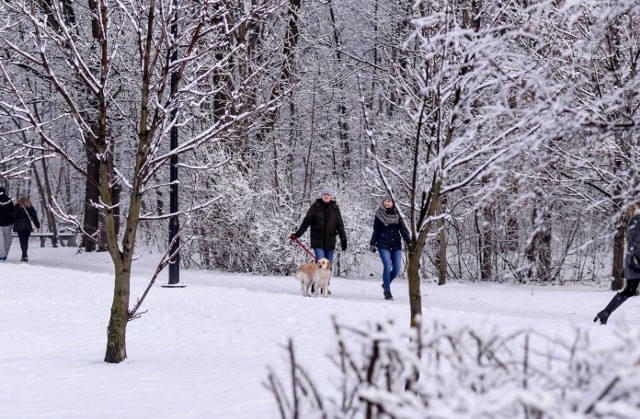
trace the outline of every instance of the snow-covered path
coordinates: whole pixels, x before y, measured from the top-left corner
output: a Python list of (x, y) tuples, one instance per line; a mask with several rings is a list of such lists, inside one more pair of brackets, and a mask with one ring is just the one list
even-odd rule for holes
[[(167, 280), (164, 272), (142, 308), (149, 311), (128, 326), (128, 360), (116, 366), (103, 363), (113, 283), (107, 254), (75, 254), (75, 249), (32, 247), (28, 263), (17, 262), (13, 248), (8, 261), (0, 265), (0, 418), (110, 418), (120, 416), (135, 418), (276, 418), (278, 413), (271, 394), (264, 387), (268, 365), (286, 374), (284, 345), (292, 337), (302, 361), (319, 381), (329, 380), (335, 372), (326, 355), (333, 349), (332, 315), (347, 323), (392, 319), (399, 325), (408, 324), (409, 311), (405, 280), (393, 284), (394, 301), (384, 301), (378, 280), (331, 278), (332, 298), (306, 298), (299, 296), (300, 285), (291, 277), (272, 277), (191, 270), (181, 271), (181, 281), (188, 286), (178, 289), (159, 287)], [(632, 299), (617, 311), (606, 328), (592, 324), (593, 317), (614, 294), (605, 288), (576, 285), (538, 287), (449, 283), (445, 286), (423, 283), (424, 318), (507, 332), (528, 327), (550, 335), (566, 336), (579, 328), (590, 329), (595, 341), (610, 339), (615, 327), (639, 324), (640, 299)], [(156, 256), (142, 255), (133, 272), (133, 301), (138, 297), (148, 282)]]

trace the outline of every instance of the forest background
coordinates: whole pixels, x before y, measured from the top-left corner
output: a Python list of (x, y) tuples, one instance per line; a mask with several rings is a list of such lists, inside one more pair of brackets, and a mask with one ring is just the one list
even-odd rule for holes
[[(636, 1), (513, 1), (253, 0), (120, 2), (96, 0), (81, 3), (68, 0), (2, 0), (0, 34), (0, 180), (11, 196), (28, 193), (43, 216), (43, 230), (56, 234), (66, 228), (83, 232), (82, 251), (109, 250), (114, 256), (133, 251), (134, 245), (166, 251), (170, 215), (181, 217), (181, 265), (265, 274), (289, 274), (305, 256), (287, 239), (322, 186), (334, 188), (345, 222), (350, 247), (336, 256), (335, 275), (363, 275), (374, 211), (383, 195), (391, 190), (416, 241), (422, 241), (425, 250), (418, 252), (420, 277), (472, 281), (563, 283), (612, 279), (613, 290), (621, 287), (626, 207), (638, 197), (640, 6)], [(179, 158), (179, 209), (169, 209), (169, 162)], [(171, 134), (177, 134), (178, 147), (170, 150)]]

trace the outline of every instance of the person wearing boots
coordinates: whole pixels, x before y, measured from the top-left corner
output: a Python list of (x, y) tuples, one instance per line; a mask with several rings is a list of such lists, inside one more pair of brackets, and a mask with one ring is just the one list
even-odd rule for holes
[(315, 200), (308, 210), (299, 229), (290, 235), (290, 240), (295, 240), (301, 237), (310, 226), (310, 243), (316, 259), (326, 258), (333, 264), (334, 251), (336, 246), (336, 235), (340, 236), (340, 242), (342, 251), (346, 251), (347, 247), (347, 237), (345, 231), (343, 220), (339, 207), (333, 198), (335, 193), (329, 188), (323, 188), (320, 192), (320, 198)]
[(607, 324), (608, 319), (613, 312), (629, 298), (636, 295), (636, 291), (640, 282), (640, 204), (635, 204), (629, 211), (630, 218), (628, 222), (627, 231), (627, 247), (624, 262), (624, 269), (623, 273), (626, 280), (626, 286), (622, 291), (616, 294), (605, 308), (596, 315), (594, 322), (600, 321), (602, 325)]
[(401, 240), (403, 238), (408, 247), (411, 241), (409, 233), (401, 219), (391, 196), (387, 194), (384, 198), (375, 213), (373, 227), (373, 233), (370, 242), (370, 250), (375, 253), (377, 249), (383, 265), (382, 282), (383, 293), (386, 300), (392, 300), (393, 298), (390, 289), (391, 282), (396, 278), (400, 271), (401, 266), (402, 248)]
[(28, 246), (29, 238), (34, 229), (40, 228), (40, 224), (38, 218), (37, 213), (33, 207), (28, 197), (21, 196), (14, 208), (14, 221), (13, 231), (17, 233), (22, 253), (21, 261), (28, 262)]
[(14, 204), (12, 199), (7, 196), (4, 188), (0, 186), (0, 262), (6, 261), (12, 242), (12, 227), (14, 220), (13, 216), (14, 212)]

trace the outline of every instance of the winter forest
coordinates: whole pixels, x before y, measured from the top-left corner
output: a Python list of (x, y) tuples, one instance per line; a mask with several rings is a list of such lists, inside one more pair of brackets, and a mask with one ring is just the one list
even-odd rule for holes
[[(417, 0), (150, 0), (146, 1), (0, 0), (0, 183), (11, 197), (28, 193), (42, 217), (42, 231), (55, 235), (69, 230), (81, 233), (80, 252), (107, 251), (113, 261), (115, 286), (108, 332), (107, 363), (125, 359), (125, 326), (138, 308), (130, 309), (129, 278), (137, 247), (165, 253), (160, 269), (172, 259), (168, 241), (169, 218), (179, 218), (180, 267), (287, 276), (307, 257), (289, 239), (322, 186), (333, 188), (345, 222), (349, 249), (337, 253), (333, 274), (344, 278), (365, 273), (373, 214), (385, 194), (392, 193), (413, 240), (405, 255), (413, 326), (420, 320), (420, 281), (447, 281), (554, 284), (611, 282), (611, 290), (621, 289), (627, 208), (640, 197), (637, 154), (640, 149), (640, 4), (635, 0)], [(170, 208), (170, 189), (178, 188), (178, 208)], [(178, 182), (170, 181), (170, 163), (179, 170)]]

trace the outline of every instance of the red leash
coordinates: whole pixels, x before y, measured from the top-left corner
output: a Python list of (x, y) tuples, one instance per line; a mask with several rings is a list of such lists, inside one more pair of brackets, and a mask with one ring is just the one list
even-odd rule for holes
[(298, 240), (298, 238), (293, 235), (289, 237), (291, 238), (290, 239), (294, 241), (304, 250), (310, 255), (311, 255), (315, 262), (316, 261), (317, 263), (317, 260), (314, 254), (303, 244)]

